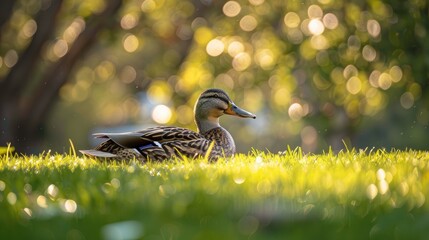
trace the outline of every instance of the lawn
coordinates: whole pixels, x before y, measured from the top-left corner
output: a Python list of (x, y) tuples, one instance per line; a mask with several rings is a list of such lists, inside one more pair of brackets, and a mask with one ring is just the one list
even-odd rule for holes
[(428, 239), (429, 232), (429, 152), (408, 150), (349, 150), (337, 153), (305, 154), (299, 148), (276, 154), (255, 151), (247, 155), (237, 155), (230, 159), (222, 159), (215, 163), (210, 163), (204, 160), (174, 160), (162, 163), (116, 162), (102, 162), (78, 156), (71, 150), (69, 154), (57, 154), (46, 152), (37, 156), (21, 156), (8, 152), (0, 155), (0, 238), (5, 239), (227, 239)]

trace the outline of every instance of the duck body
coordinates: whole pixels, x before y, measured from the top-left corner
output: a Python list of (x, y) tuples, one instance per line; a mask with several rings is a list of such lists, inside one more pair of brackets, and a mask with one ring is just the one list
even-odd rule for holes
[(231, 157), (235, 152), (235, 143), (230, 133), (219, 124), (219, 117), (225, 114), (234, 115), (247, 118), (255, 118), (256, 116), (244, 110), (239, 108), (233, 103), (225, 92), (219, 89), (210, 89), (201, 94), (195, 106), (195, 121), (198, 128), (198, 132), (179, 127), (161, 126), (148, 128), (141, 131), (122, 133), (100, 133), (94, 134), (94, 137), (107, 139), (92, 150), (80, 150), (83, 154), (91, 157), (108, 158), (118, 160), (137, 159), (143, 161), (162, 161), (175, 158), (191, 158), (206, 157), (211, 160), (215, 160), (221, 157)]

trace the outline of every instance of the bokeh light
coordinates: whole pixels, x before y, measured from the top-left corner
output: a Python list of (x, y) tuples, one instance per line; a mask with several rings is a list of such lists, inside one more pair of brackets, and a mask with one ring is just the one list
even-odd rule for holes
[(212, 39), (207, 45), (206, 50), (209, 55), (214, 57), (217, 56), (218, 56), (223, 53), (225, 47), (224, 43), (220, 40), (218, 39)]
[(17, 52), (14, 50), (10, 50), (8, 51), (7, 51), (4, 57), (4, 63), (8, 68), (12, 68), (17, 62), (19, 57), (18, 56)]
[(172, 112), (171, 112), (170, 108), (165, 105), (158, 105), (153, 109), (152, 114), (152, 119), (156, 122), (160, 124), (165, 124), (169, 122), (172, 116)]
[(121, 18), (120, 24), (123, 29), (131, 29), (135, 27), (138, 23), (139, 17), (135, 14), (130, 13), (125, 15)]
[(414, 96), (410, 92), (406, 92), (401, 95), (400, 100), (401, 106), (406, 109), (410, 109), (414, 104)]
[(141, 5), (141, 10), (144, 12), (150, 12), (154, 10), (157, 6), (156, 1), (154, 0), (144, 0)]
[[(40, 89), (37, 82), (45, 82), (49, 72), (60, 66), (67, 67), (71, 77), (58, 91), (60, 102), (48, 125), (47, 136), (74, 138), (87, 145), (87, 132), (96, 125), (108, 128), (121, 124), (138, 126), (155, 121), (152, 114), (157, 106), (162, 105), (168, 108), (171, 115), (165, 123), (193, 128), (193, 105), (200, 92), (207, 88), (215, 87), (224, 89), (242, 106), (258, 115), (258, 120), (243, 125), (243, 131), (236, 131), (239, 121), (226, 121), (225, 125), (236, 139), (238, 151), (243, 152), (252, 147), (281, 150), (280, 141), (303, 146), (305, 151), (318, 151), (336, 142), (342, 142), (331, 135), (347, 137), (350, 133), (344, 129), (350, 129), (358, 135), (346, 141), (367, 143), (361, 139), (375, 137), (372, 130), (381, 120), (386, 121), (400, 110), (407, 114), (401, 115), (401, 120), (381, 127), (380, 132), (399, 123), (404, 127), (409, 120), (415, 129), (401, 129), (404, 134), (414, 131), (409, 140), (422, 145), (421, 130), (428, 121), (425, 69), (427, 65), (421, 51), (427, 31), (419, 16), (403, 12), (421, 12), (421, 6), (414, 2), (403, 5), (408, 11), (398, 11), (395, 4), (377, 1), (359, 4), (343, 1), (321, 0), (308, 2), (251, 0), (201, 1), (140, 0), (125, 2), (107, 23), (94, 21), (111, 2), (96, 1), (92, 2), (71, 1), (62, 16), (56, 20), (55, 28), (39, 50), (41, 56), (30, 63), (29, 75), (36, 76), (20, 95), (31, 96), (32, 89)], [(47, 30), (36, 20), (41, 8), (40, 4), (16, 4), (10, 19), (1, 29), (2, 51), (0, 58), (0, 79), (13, 79), (14, 73), (23, 72), (19, 62), (25, 63), (29, 58), (22, 58), (37, 34)], [(56, 131), (50, 126), (72, 125), (69, 111), (84, 116), (80, 134), (64, 126), (63, 131)], [(94, 23), (100, 24), (100, 31), (94, 41), (87, 41), (89, 47), (76, 52), (88, 35), (81, 35), (96, 29)], [(404, 146), (402, 138), (390, 137), (395, 146)], [(76, 65), (63, 63), (75, 57), (71, 53), (83, 54), (75, 58)], [(374, 182), (379, 194), (386, 190), (379, 182)], [(267, 129), (262, 133), (253, 130), (262, 126)], [(111, 24), (119, 25), (119, 28), (105, 28)], [(389, 132), (393, 137), (400, 130)], [(317, 137), (311, 141), (315, 128)], [(270, 140), (262, 143), (261, 138)], [(364, 130), (362, 123), (367, 124)]]
[(315, 35), (319, 35), (323, 33), (325, 29), (324, 25), (323, 25), (322, 21), (319, 20), (321, 19), (311, 19), (309, 23), (308, 24), (308, 28), (311, 34)]
[(371, 37), (376, 38), (380, 35), (381, 29), (381, 27), (377, 20), (370, 19), (372, 20), (368, 20), (367, 25), (367, 30)]
[(86, 25), (84, 20), (80, 17), (78, 17), (74, 19), (74, 20), (66, 29), (63, 34), (63, 38), (68, 44), (73, 43), (80, 34), (85, 28)]
[(139, 41), (137, 37), (135, 36), (136, 35), (130, 34), (126, 36), (125, 35), (123, 42), (123, 46), (125, 50), (126, 51), (130, 53), (134, 52), (138, 49), (139, 45)]
[(376, 50), (371, 46), (369, 45), (365, 45), (362, 50), (362, 55), (365, 60), (369, 62), (371, 62), (375, 60), (377, 56)]
[(66, 200), (65, 200), (63, 207), (63, 210), (68, 213), (75, 213), (77, 209), (77, 205), (75, 201), (70, 199)]
[(308, 13), (309, 18), (314, 19), (321, 19), (323, 16), (323, 11), (320, 6), (316, 5), (310, 5), (307, 10), (307, 15)]
[(291, 104), (288, 110), (288, 113), (291, 119), (296, 121), (301, 119), (304, 115), (304, 110), (302, 105), (298, 103), (294, 103), (292, 104)]
[(383, 89), (386, 90), (390, 88), (392, 84), (392, 80), (391, 76), (387, 73), (381, 73), (381, 74), (378, 79), (378, 86)]
[(389, 73), (391, 77), (393, 82), (398, 82), (402, 79), (403, 73), (400, 67), (398, 66), (393, 66), (389, 71)]
[(244, 52), (237, 54), (233, 59), (232, 64), (233, 68), (238, 71), (243, 71), (248, 68), (251, 64), (251, 58), (249, 54), (245, 52)]
[(292, 28), (297, 28), (299, 25), (301, 20), (298, 14), (294, 12), (289, 12), (285, 15), (284, 20), (284, 22), (287, 27)]
[(327, 13), (323, 18), (323, 22), (325, 27), (328, 29), (335, 29), (337, 28), (339, 24), (338, 19), (335, 15), (331, 13)]
[(241, 9), (241, 7), (239, 3), (235, 1), (227, 1), (223, 7), (223, 12), (226, 16), (230, 17), (234, 17), (238, 15), (240, 13)]
[(252, 31), (257, 27), (258, 23), (258, 22), (255, 17), (254, 17), (251, 15), (246, 15), (240, 20), (239, 24), (242, 30), (247, 31)]
[(356, 94), (357, 94), (361, 91), (362, 87), (362, 85), (361, 81), (358, 77), (354, 76), (347, 81), (346, 87), (348, 92), (355, 95)]
[(60, 58), (62, 57), (68, 52), (69, 48), (68, 49), (68, 44), (65, 40), (61, 39), (60, 39), (54, 44), (53, 49), (53, 53), (57, 56), (55, 57)]
[(239, 41), (232, 41), (228, 46), (228, 50), (227, 48), (228, 53), (231, 57), (235, 57), (238, 54), (244, 51), (245, 49), (244, 45)]
[(35, 33), (37, 30), (37, 22), (32, 19), (31, 19), (27, 21), (22, 29), (22, 31), (25, 37), (28, 38), (32, 37)]
[(122, 70), (120, 74), (120, 78), (123, 82), (128, 84), (133, 82), (136, 79), (137, 73), (134, 67), (130, 66), (125, 66)]

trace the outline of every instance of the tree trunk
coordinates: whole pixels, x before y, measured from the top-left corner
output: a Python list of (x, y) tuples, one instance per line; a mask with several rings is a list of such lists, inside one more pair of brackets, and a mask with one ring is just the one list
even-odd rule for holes
[[(43, 124), (46, 118), (49, 113), (61, 87), (66, 83), (73, 68), (89, 49), (100, 31), (110, 26), (112, 22), (115, 23), (113, 15), (119, 10), (122, 4), (122, 0), (114, 0), (106, 1), (106, 7), (100, 14), (94, 15), (88, 20), (85, 29), (79, 36), (70, 48), (67, 54), (51, 65), (47, 67), (40, 80), (34, 79), (34, 75), (35, 63), (40, 61), (40, 52), (54, 30), (56, 20), (56, 16), (61, 6), (62, 0), (58, 1), (52, 1), (51, 6), (39, 14), (37, 20), (38, 29), (31, 42), (18, 61), (3, 81), (0, 82), (0, 145), (11, 143), (18, 152), (33, 153), (39, 151), (38, 146), (42, 137)], [(34, 82), (37, 81), (34, 88), (30, 89), (24, 88)]]

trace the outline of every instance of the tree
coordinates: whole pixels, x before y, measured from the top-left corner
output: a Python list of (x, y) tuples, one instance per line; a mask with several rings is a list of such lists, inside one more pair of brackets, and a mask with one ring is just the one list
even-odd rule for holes
[[(54, 41), (52, 37), (60, 20), (59, 15), (63, 6), (63, 0), (55, 1), (43, 2), (33, 23), (37, 29), (32, 37), (30, 42), (19, 54), (12, 50), (13, 58), (17, 59), (5, 77), (0, 82), (0, 115), (4, 118), (0, 122), (0, 144), (10, 142), (20, 151), (31, 151), (31, 147), (37, 146), (37, 140), (41, 137), (40, 129), (43, 125), (48, 115), (61, 87), (69, 80), (69, 75), (78, 61), (83, 57), (96, 40), (100, 31), (118, 25), (113, 15), (121, 8), (122, 0), (106, 1), (103, 10), (88, 17), (84, 28), (69, 46), (64, 41), (62, 47), (67, 49), (65, 53), (47, 66), (41, 66), (43, 49), (50, 41)], [(8, 7), (4, 9), (0, 23), (4, 26), (5, 22), (12, 16), (14, 1), (8, 1)]]
[[(73, 138), (74, 142), (85, 143), (91, 125), (106, 126), (155, 123), (152, 118), (154, 105), (167, 105), (172, 114), (167, 123), (193, 128), (192, 109), (194, 101), (202, 89), (210, 87), (225, 88), (245, 108), (257, 113), (258, 119), (246, 125), (237, 120), (228, 123), (241, 151), (251, 147), (281, 150), (288, 144), (303, 146), (306, 151), (315, 151), (332, 146), (336, 149), (343, 148), (343, 141), (359, 146), (370, 146), (378, 141), (380, 146), (421, 146), (429, 123), (427, 84), (428, 74), (428, 6), (426, 1), (340, 0), (301, 1), (297, 0), (285, 1), (244, 0), (224, 1), (186, 0), (134, 0), (125, 2), (119, 12), (116, 7), (110, 14), (117, 12), (118, 18), (103, 18), (97, 4), (112, 5), (121, 1), (78, 1), (62, 0), (60, 12), (55, 14), (54, 5), (34, 8), (19, 2), (2, 6), (0, 24), (12, 22), (15, 29), (29, 29), (33, 25), (49, 34), (31, 35), (32, 42), (11, 44), (11, 36), (19, 36), (19, 30), (9, 31), (3, 26), (0, 38), (0, 55), (5, 63), (0, 68), (2, 107), (1, 142), (21, 140), (35, 135), (46, 120), (57, 121), (63, 131), (61, 136), (51, 129), (54, 140), (61, 138)], [(14, 18), (30, 9), (42, 9), (47, 12), (31, 22), (29, 18), (19, 24), (5, 19)], [(70, 42), (61, 36), (68, 33), (67, 26), (82, 26), (91, 34), (79, 34), (79, 38)], [(36, 60), (22, 57), (35, 39), (43, 39)], [(412, 142), (405, 140), (395, 128), (414, 124), (415, 128), (409, 130)], [(74, 111), (80, 115), (79, 125), (70, 120), (67, 114)], [(27, 83), (15, 82), (14, 92), (9, 85), (12, 78), (27, 79)], [(40, 25), (38, 20), (49, 16), (56, 21), (46, 21), (47, 28)], [(10, 68), (5, 67), (16, 54), (18, 62)], [(61, 56), (49, 55), (47, 49), (55, 48)], [(54, 117), (47, 117), (55, 102)], [(25, 3), (36, 5), (41, 1), (33, 0)], [(90, 28), (97, 23), (101, 19), (100, 28)], [(59, 88), (61, 98), (54, 102)], [(97, 38), (99, 32), (110, 33)], [(118, 24), (121, 28), (109, 28)]]

